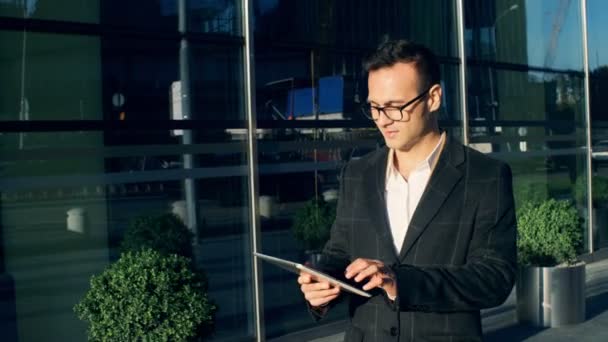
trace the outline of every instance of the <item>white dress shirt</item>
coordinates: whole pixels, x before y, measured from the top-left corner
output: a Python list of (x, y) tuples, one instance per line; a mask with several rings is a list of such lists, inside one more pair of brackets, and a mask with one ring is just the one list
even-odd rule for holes
[(416, 209), (432, 173), (433, 168), (440, 154), (445, 136), (445, 132), (442, 134), (438, 143), (428, 157), (419, 164), (411, 171), (407, 180), (403, 177), (395, 167), (394, 160), (395, 150), (391, 149), (389, 152), (386, 175), (385, 198), (388, 217), (393, 239), (397, 252), (400, 253), (403, 242), (412, 217)]

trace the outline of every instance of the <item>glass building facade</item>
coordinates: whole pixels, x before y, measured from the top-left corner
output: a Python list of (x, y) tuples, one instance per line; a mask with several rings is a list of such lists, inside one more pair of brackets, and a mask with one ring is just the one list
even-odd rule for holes
[[(463, 143), (512, 165), (517, 206), (529, 199), (560, 198), (574, 201), (584, 219), (585, 256), (600, 256), (608, 251), (608, 207), (603, 180), (608, 178), (608, 112), (600, 100), (608, 90), (608, 50), (601, 37), (608, 33), (608, 25), (602, 18), (608, 4), (601, 0), (156, 0), (152, 1), (0, 0), (0, 324), (5, 341), (86, 341), (86, 325), (77, 318), (72, 308), (89, 288), (89, 279), (118, 258), (120, 242), (129, 222), (140, 215), (176, 212), (195, 234), (196, 262), (205, 269), (209, 282), (209, 295), (218, 307), (212, 341), (270, 340), (317, 326), (309, 316), (293, 275), (252, 261), (253, 250), (298, 261), (305, 259), (305, 247), (295, 239), (291, 229), (296, 213), (309, 199), (334, 196), (341, 165), (381, 146), (382, 138), (359, 111), (368, 87), (360, 62), (384, 39), (408, 38), (431, 47), (441, 59), (444, 93), (439, 124)], [(338, 306), (324, 323), (343, 321), (347, 308)]]

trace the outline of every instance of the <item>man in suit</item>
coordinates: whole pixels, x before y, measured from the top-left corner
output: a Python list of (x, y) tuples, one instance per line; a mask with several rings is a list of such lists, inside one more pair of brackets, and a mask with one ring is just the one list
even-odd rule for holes
[(501, 305), (513, 289), (516, 267), (516, 227), (510, 169), (506, 164), (488, 157), (450, 138), (439, 128), (436, 111), (440, 108), (442, 95), (439, 65), (433, 53), (423, 46), (405, 41), (390, 41), (381, 45), (364, 64), (368, 77), (369, 94), (365, 112), (375, 123), (385, 140), (387, 146), (360, 159), (349, 162), (342, 172), (337, 214), (330, 238), (323, 251), (322, 269), (357, 283), (372, 294), (371, 298), (350, 295), (305, 273), (300, 274), (298, 282), (314, 316), (320, 319), (339, 299), (349, 298), (350, 323), (344, 341), (482, 341), (480, 309)]

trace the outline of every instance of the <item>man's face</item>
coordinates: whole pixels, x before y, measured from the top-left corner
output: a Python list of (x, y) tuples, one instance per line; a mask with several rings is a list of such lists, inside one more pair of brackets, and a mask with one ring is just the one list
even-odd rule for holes
[[(436, 110), (439, 106), (441, 90), (436, 84), (427, 95), (403, 109), (403, 121), (394, 121), (388, 118), (383, 112), (375, 122), (383, 136), (388, 147), (399, 150), (408, 151), (419, 142), (421, 137), (427, 134), (435, 127), (435, 116), (429, 112)], [(400, 107), (416, 97), (426, 89), (422, 89), (418, 73), (413, 63), (396, 63), (395, 65), (369, 72), (368, 79), (368, 102), (374, 107)]]

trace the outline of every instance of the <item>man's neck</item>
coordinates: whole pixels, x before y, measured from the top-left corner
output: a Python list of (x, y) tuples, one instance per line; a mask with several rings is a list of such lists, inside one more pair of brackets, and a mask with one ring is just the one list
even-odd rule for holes
[(407, 150), (402, 150), (396, 149), (393, 162), (395, 167), (405, 179), (407, 179), (411, 170), (412, 170), (429, 156), (438, 144), (441, 138), (441, 133), (438, 129), (432, 131), (425, 135), (423, 137)]

